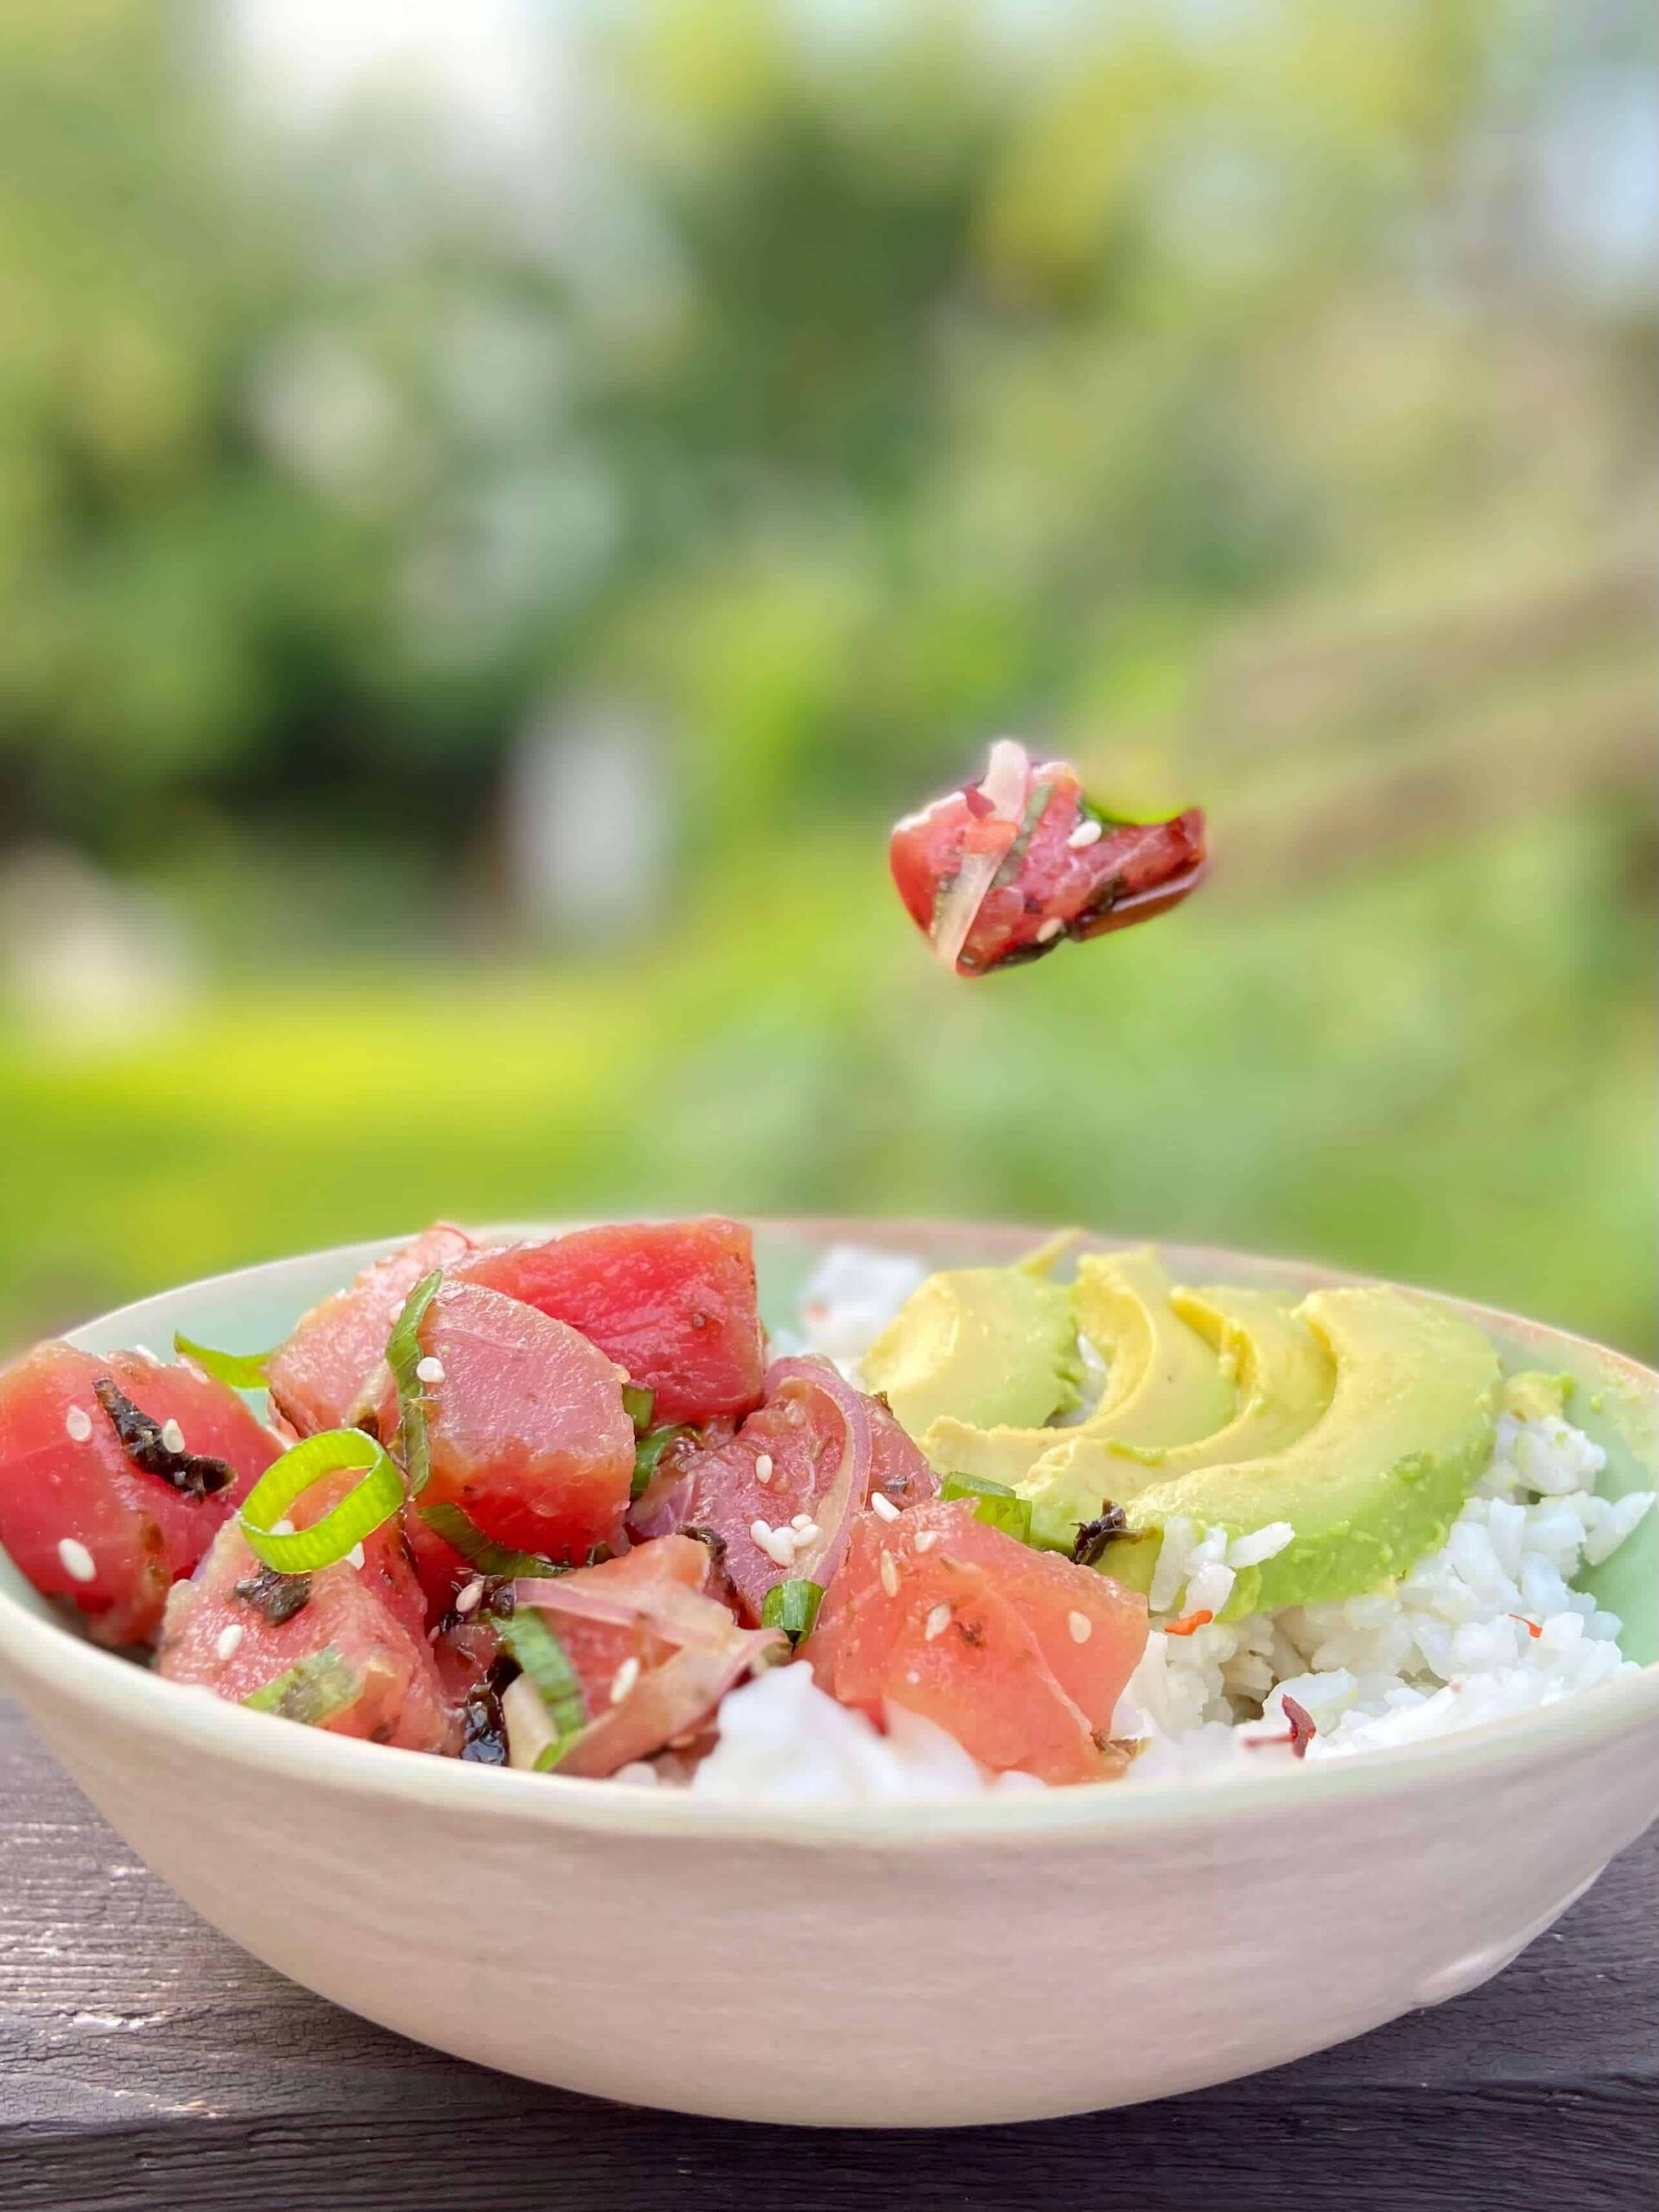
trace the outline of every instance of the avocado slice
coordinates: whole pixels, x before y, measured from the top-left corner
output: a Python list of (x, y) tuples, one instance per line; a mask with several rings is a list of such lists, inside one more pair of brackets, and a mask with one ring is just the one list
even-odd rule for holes
[[(1276, 1521), (1290, 1522), (1296, 1537), (1282, 1552), (1257, 1567), (1240, 1570), (1227, 1616), (1338, 1599), (1370, 1591), (1406, 1572), (1423, 1553), (1439, 1545), (1491, 1457), (1500, 1376), (1497, 1351), (1478, 1329), (1445, 1306), (1380, 1285), (1322, 1290), (1308, 1295), (1299, 1310), (1335, 1363), (1335, 1384), (1327, 1409), (1295, 1442), (1252, 1459), (1166, 1473), (1125, 1503), (1131, 1531), (1160, 1531), (1177, 1516), (1200, 1526), (1222, 1525), (1235, 1538)], [(1128, 1541), (1107, 1548), (1100, 1569), (1136, 1586), (1147, 1587), (1155, 1560), (1154, 1546)]]
[(1213, 1347), (1223, 1367), (1230, 1366), (1239, 1382), (1235, 1417), (1205, 1439), (1167, 1447), (1127, 1443), (1080, 1428), (1056, 1440), (1017, 1487), (1032, 1505), (1033, 1541), (1070, 1551), (1079, 1524), (1099, 1514), (1107, 1502), (1122, 1504), (1155, 1484), (1211, 1465), (1251, 1460), (1293, 1444), (1325, 1412), (1332, 1395), (1336, 1372), (1328, 1347), (1300, 1312), (1292, 1294), (1224, 1286), (1199, 1291), (1174, 1289), (1169, 1301), (1179, 1317)]
[(1103, 1397), (1087, 1419), (1065, 1433), (1040, 1427), (980, 1424), (963, 1417), (958, 1406), (932, 1420), (920, 1437), (926, 1457), (940, 1472), (971, 1474), (1015, 1487), (1045, 1453), (1068, 1439), (1109, 1440), (1146, 1446), (1169, 1446), (1206, 1436), (1231, 1421), (1237, 1403), (1235, 1384), (1211, 1343), (1173, 1309), (1169, 1277), (1149, 1247), (1115, 1255), (1084, 1255), (1072, 1292), (1077, 1328), (1108, 1353), (1110, 1365)]
[(1520, 1421), (1564, 1417), (1567, 1399), (1575, 1385), (1573, 1376), (1527, 1370), (1505, 1378), (1500, 1397), (1501, 1410)]
[(1079, 1403), (1082, 1369), (1069, 1290), (1042, 1279), (1040, 1254), (1021, 1266), (941, 1271), (918, 1286), (862, 1360), (864, 1386), (882, 1392), (906, 1431), (918, 1436), (946, 1409), (976, 1425), (1040, 1422)]

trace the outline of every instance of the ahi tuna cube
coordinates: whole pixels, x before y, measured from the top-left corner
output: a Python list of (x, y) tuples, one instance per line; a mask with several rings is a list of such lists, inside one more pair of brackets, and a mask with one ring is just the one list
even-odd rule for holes
[[(0, 1542), (35, 1588), (79, 1606), (97, 1640), (118, 1646), (155, 1640), (170, 1585), (195, 1568), (222, 1524), (282, 1447), (234, 1390), (188, 1364), (163, 1364), (134, 1351), (99, 1356), (59, 1342), (46, 1342), (0, 1375)], [(213, 1488), (214, 1476), (175, 1481), (137, 1463), (117, 1427), (121, 1399), (161, 1431), (165, 1442), (151, 1455), (160, 1465), (194, 1459), (224, 1463), (231, 1479)]]

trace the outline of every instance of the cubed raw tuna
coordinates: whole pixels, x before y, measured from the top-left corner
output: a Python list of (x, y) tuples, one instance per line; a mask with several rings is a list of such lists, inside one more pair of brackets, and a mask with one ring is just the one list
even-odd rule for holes
[(964, 976), (1041, 957), (1068, 939), (1083, 940), (1149, 918), (1186, 897), (1203, 878), (1207, 862), (1204, 814), (1192, 808), (1165, 821), (1132, 822), (1112, 818), (1087, 803), (1074, 770), (1062, 762), (1035, 763), (1014, 741), (1001, 740), (993, 749), (990, 768), (981, 782), (951, 791), (895, 825), (889, 850), (892, 874), (906, 907), (946, 965)]
[(351, 1423), (384, 1395), (385, 1344), (410, 1290), (427, 1274), (471, 1251), (474, 1242), (465, 1230), (440, 1223), (397, 1251), (363, 1269), (347, 1288), (328, 1297), (310, 1310), (266, 1364), (271, 1402), (301, 1435)]
[[(635, 1433), (613, 1360), (576, 1330), (521, 1301), (476, 1284), (448, 1281), (425, 1310), (418, 1330), (423, 1360), (436, 1363), (433, 1378), (423, 1383), (431, 1475), (411, 1510), (445, 1501), (459, 1506), (485, 1537), (557, 1561), (576, 1560), (616, 1533), (627, 1506), (634, 1463)], [(391, 1439), (398, 1421), (395, 1392), (389, 1392), (378, 1412), (382, 1433)]]
[(760, 1403), (766, 1366), (765, 1340), (759, 1317), (753, 1243), (749, 1229), (730, 1219), (709, 1218), (681, 1222), (609, 1226), (578, 1230), (547, 1241), (477, 1250), (449, 1268), (454, 1281), (475, 1282), (515, 1298), (578, 1330), (626, 1370), (632, 1382), (654, 1393), (653, 1420), (659, 1424), (705, 1421), (721, 1415), (740, 1417)]
[(1039, 1552), (978, 1519), (970, 1499), (927, 1504), (887, 1522), (871, 1512), (857, 1517), (848, 1553), (804, 1650), (822, 1688), (879, 1718), (883, 1699), (936, 1721), (989, 1768), (1027, 1771), (1055, 1784), (1105, 1778), (1122, 1764), (1107, 1750), (1116, 1705), (1146, 1645), (1148, 1614), (1145, 1597), (1055, 1554)]
[[(225, 1520), (283, 1447), (235, 1391), (188, 1364), (163, 1364), (136, 1351), (95, 1355), (60, 1342), (46, 1342), (0, 1375), (0, 1541), (20, 1571), (42, 1593), (72, 1600), (87, 1617), (91, 1634), (115, 1645), (154, 1641), (170, 1585), (195, 1568)], [(226, 1463), (232, 1479), (200, 1495), (136, 1464), (97, 1389), (101, 1380), (114, 1388), (190, 1455)]]
[[(425, 1636), (423, 1604), (394, 1520), (365, 1541), (361, 1567), (346, 1559), (304, 1575), (279, 1574), (263, 1567), (234, 1522), (224, 1526), (193, 1580), (177, 1585), (168, 1603), (157, 1670), (168, 1678), (335, 1732), (418, 1751), (450, 1754), (460, 1746), (460, 1702), (448, 1694)], [(290, 1510), (296, 1527), (308, 1527), (349, 1490), (357, 1477), (348, 1474), (317, 1484)]]

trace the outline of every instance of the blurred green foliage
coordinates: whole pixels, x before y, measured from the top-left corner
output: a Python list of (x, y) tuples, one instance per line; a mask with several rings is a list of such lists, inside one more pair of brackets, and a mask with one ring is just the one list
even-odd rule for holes
[[(123, 0), (14, 0), (0, 46), (0, 839), (70, 850), (161, 905), (187, 943), (200, 987), (81, 1036), (18, 1001), (0, 1039), (0, 1331), (14, 1337), (169, 1279), (423, 1219), (675, 1206), (1009, 1214), (1288, 1249), (1460, 1288), (1651, 1350), (1656, 1122), (1649, 524), (1653, 307), (1612, 219), (1641, 190), (1618, 155), (1653, 66), (1643, 10), (1436, 0), (1389, 5), (831, 8), (728, 0), (524, 14), (525, 53), (565, 87), (526, 131), (385, 88), (296, 124), (232, 57), (232, 11), (175, 12)], [(976, 987), (937, 974), (885, 883), (884, 825), (1008, 727), (1079, 760), (1107, 799), (1210, 805), (1222, 865), (1204, 897), (1169, 922)], [(539, 940), (505, 853), (524, 734), (579, 702), (615, 702), (654, 736), (673, 836), (639, 931), (601, 946)]]

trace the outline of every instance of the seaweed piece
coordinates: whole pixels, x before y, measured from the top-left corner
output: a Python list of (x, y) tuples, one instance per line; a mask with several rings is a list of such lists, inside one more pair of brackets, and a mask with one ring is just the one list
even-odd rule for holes
[(95, 1397), (111, 1421), (127, 1458), (137, 1467), (164, 1480), (183, 1496), (199, 1501), (232, 1484), (235, 1471), (224, 1459), (190, 1452), (167, 1442), (166, 1426), (155, 1421), (120, 1390), (111, 1377), (99, 1376), (92, 1385)]
[(463, 1738), (459, 1756), (463, 1762), (503, 1765), (508, 1764), (508, 1748), (500, 1700), (501, 1691), (519, 1671), (516, 1662), (504, 1656), (494, 1662), (482, 1683), (467, 1698), (462, 1714)]
[(1109, 1500), (1103, 1500), (1099, 1516), (1078, 1524), (1071, 1557), (1076, 1564), (1089, 1567), (1096, 1566), (1110, 1542), (1133, 1536), (1136, 1532), (1130, 1531), (1123, 1507)]
[(280, 1625), (295, 1616), (308, 1602), (311, 1593), (311, 1575), (286, 1573), (268, 1566), (261, 1566), (255, 1576), (233, 1585), (233, 1594), (257, 1607), (273, 1625)]

